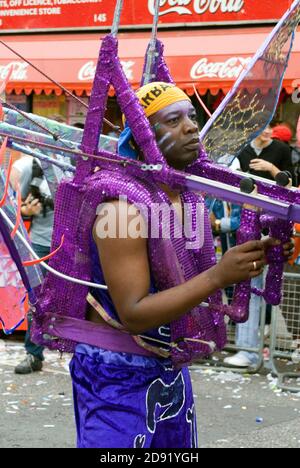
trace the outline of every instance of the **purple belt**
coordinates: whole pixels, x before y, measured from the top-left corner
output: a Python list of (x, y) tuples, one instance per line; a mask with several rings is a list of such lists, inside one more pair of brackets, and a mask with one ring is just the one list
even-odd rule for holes
[(115, 352), (121, 352), (140, 355), (150, 357), (159, 357), (136, 344), (133, 338), (130, 334), (125, 333), (111, 327), (107, 327), (102, 325), (69, 317), (66, 317), (54, 314), (47, 314), (43, 326), (44, 333), (52, 337), (52, 339), (59, 338), (71, 340), (78, 343), (94, 346)]

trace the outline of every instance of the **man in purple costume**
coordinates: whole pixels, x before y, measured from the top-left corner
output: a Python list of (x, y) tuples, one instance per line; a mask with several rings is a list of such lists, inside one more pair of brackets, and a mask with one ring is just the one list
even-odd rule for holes
[[(197, 448), (197, 436), (195, 408), (188, 368), (175, 369), (169, 359), (151, 354), (124, 352), (114, 352), (106, 349), (80, 344), (77, 348), (70, 366), (73, 383), (78, 442), (79, 448)], [(148, 253), (148, 241), (142, 233), (147, 230), (143, 216), (124, 200), (113, 200), (100, 211), (92, 229), (91, 246), (93, 269), (93, 281), (107, 284), (109, 292), (91, 291), (97, 301), (89, 310), (88, 319), (108, 328), (112, 324), (123, 325), (131, 335), (148, 335), (157, 340), (157, 350), (164, 348), (163, 343), (170, 343), (170, 323), (178, 319), (219, 290), (260, 275), (265, 265), (265, 248), (274, 244), (274, 240), (249, 242), (228, 251), (219, 264), (180, 285), (164, 291), (157, 291), (152, 277)], [(140, 89), (137, 94), (155, 133), (158, 144), (169, 165), (183, 171), (198, 158), (200, 144), (196, 113), (188, 97), (177, 87), (161, 83), (153, 83)], [(160, 186), (170, 201), (182, 225), (184, 217), (181, 193), (172, 191), (166, 186)], [(103, 235), (103, 218), (109, 204), (114, 210), (117, 236)], [(122, 235), (122, 226), (129, 227), (133, 220), (140, 228), (140, 236)], [(286, 255), (290, 253), (291, 245), (285, 245)], [(127, 155), (131, 152), (134, 144), (131, 140)]]

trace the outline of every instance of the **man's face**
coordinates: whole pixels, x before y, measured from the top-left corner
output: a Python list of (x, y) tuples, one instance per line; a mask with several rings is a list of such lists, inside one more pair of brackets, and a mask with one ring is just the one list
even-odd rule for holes
[(194, 162), (198, 158), (200, 145), (199, 134), (196, 111), (190, 101), (186, 100), (172, 104), (161, 110), (149, 118), (150, 123), (154, 129), (158, 145), (162, 153), (170, 166), (181, 171)]
[(258, 137), (258, 138), (261, 142), (262, 143), (269, 143), (272, 138), (272, 129), (269, 125)]

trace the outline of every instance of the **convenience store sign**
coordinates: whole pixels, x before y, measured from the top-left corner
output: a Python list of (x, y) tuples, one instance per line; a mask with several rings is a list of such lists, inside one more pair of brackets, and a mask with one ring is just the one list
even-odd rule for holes
[[(0, 33), (15, 32), (61, 30), (108, 30), (112, 24), (116, 0), (0, 0)], [(290, 0), (161, 0), (160, 21), (161, 27), (174, 26), (191, 26), (245, 23), (255, 23), (274, 22), (280, 18), (290, 4)], [(121, 20), (121, 28), (149, 28), (152, 23), (154, 11), (155, 0), (125, 0)]]

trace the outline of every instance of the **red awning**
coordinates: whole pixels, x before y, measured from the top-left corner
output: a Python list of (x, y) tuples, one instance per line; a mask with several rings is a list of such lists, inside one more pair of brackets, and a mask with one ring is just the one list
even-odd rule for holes
[[(221, 90), (227, 92), (255, 52), (263, 42), (270, 31), (269, 27), (240, 29), (227, 29), (195, 31), (161, 32), (159, 36), (165, 44), (165, 57), (175, 81), (182, 88), (192, 95), (194, 83), (202, 95), (209, 89), (215, 95)], [(58, 82), (79, 95), (85, 92), (90, 93), (98, 56), (102, 34), (69, 34), (22, 36), (5, 36), (0, 38)], [(0, 44), (0, 80), (4, 79), (11, 64), (14, 64), (14, 72), (8, 87), (8, 92), (24, 93), (29, 94), (33, 91), (38, 94), (42, 92), (61, 94), (61, 90)], [(119, 53), (127, 76), (133, 86), (138, 86), (141, 76), (145, 51), (151, 34), (144, 33), (122, 33), (119, 37)], [(292, 55), (283, 85), (289, 94), (293, 91), (293, 81), (300, 77), (299, 67), (300, 51), (300, 29), (297, 34)]]

